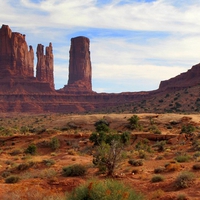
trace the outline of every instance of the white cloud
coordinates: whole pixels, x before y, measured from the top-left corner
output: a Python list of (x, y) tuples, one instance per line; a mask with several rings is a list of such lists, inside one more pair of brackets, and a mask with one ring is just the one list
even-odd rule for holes
[(67, 83), (68, 75), (68, 66), (70, 38), (86, 32), (91, 38), (91, 58), (93, 66), (93, 78), (94, 86), (97, 91), (128, 91), (143, 90), (156, 89), (161, 81), (177, 75), (185, 71), (193, 65), (199, 62), (200, 26), (200, 0), (195, 0), (191, 1), (185, 0), (158, 0), (146, 3), (145, 1), (140, 2), (128, 0), (126, 2), (121, 0), (113, 0), (106, 4), (98, 4), (98, 0), (75, 0), (71, 1), (61, 0), (44, 0), (40, 1), (28, 0), (16, 0), (14, 5), (12, 0), (0, 0), (0, 19), (3, 24), (8, 24), (12, 30), (26, 34), (28, 44), (34, 46), (35, 50), (38, 43), (43, 43), (46, 47), (51, 41), (53, 45), (55, 65), (55, 76), (56, 88), (61, 88)]

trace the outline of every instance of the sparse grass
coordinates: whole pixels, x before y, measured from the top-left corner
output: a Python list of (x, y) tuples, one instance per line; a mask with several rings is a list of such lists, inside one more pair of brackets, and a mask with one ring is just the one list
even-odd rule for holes
[(25, 153), (33, 155), (35, 155), (37, 151), (37, 148), (35, 144), (30, 144), (25, 151)]
[(136, 160), (132, 160), (132, 159), (128, 161), (129, 164), (133, 166), (143, 166), (143, 160), (140, 159)]
[(151, 182), (156, 183), (154, 182), (159, 182), (164, 181), (164, 177), (163, 176), (158, 174), (159, 175), (155, 175), (151, 178)]
[(144, 198), (142, 194), (136, 192), (131, 188), (117, 181), (107, 179), (103, 181), (99, 180), (97, 180), (87, 181), (85, 184), (78, 187), (70, 194), (68, 194), (67, 199), (70, 200), (85, 200), (83, 199), (92, 200), (118, 200), (143, 200)]
[(194, 175), (193, 173), (188, 171), (183, 171), (185, 172), (181, 172), (178, 176), (175, 181), (175, 185), (178, 189), (190, 187), (191, 186), (194, 179)]
[(63, 170), (63, 175), (67, 177), (80, 176), (81, 176), (85, 175), (86, 171), (86, 167), (82, 165), (78, 164), (74, 164), (76, 165), (72, 165), (64, 167), (63, 166), (62, 172)]
[(187, 200), (187, 198), (185, 194), (178, 194), (177, 199), (178, 200)]
[(160, 167), (162, 166), (159, 167), (154, 169), (154, 173), (159, 174), (157, 173), (161, 173), (165, 171), (165, 167)]
[(15, 183), (19, 182), (20, 179), (19, 176), (15, 175), (11, 175), (9, 176), (5, 179), (6, 184), (7, 183)]
[(51, 159), (46, 159), (48, 160), (43, 160), (43, 161), (47, 167), (49, 167), (55, 164), (55, 160)]
[(176, 161), (181, 163), (184, 162), (188, 162), (191, 158), (191, 156), (186, 154), (184, 155), (178, 155), (175, 159)]

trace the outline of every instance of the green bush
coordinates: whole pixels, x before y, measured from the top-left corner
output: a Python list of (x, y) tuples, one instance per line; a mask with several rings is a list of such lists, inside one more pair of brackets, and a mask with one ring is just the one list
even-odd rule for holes
[(128, 128), (132, 129), (133, 130), (140, 128), (142, 127), (139, 125), (139, 117), (137, 115), (133, 115), (132, 117), (128, 119), (129, 123)]
[(193, 157), (196, 158), (200, 157), (200, 151), (198, 151), (194, 153)]
[(135, 146), (135, 149), (139, 151), (139, 150), (143, 150), (148, 152), (152, 152), (151, 151), (150, 141), (147, 139), (142, 139), (142, 140), (138, 142)]
[(180, 174), (178, 176), (175, 181), (175, 185), (178, 189), (190, 187), (190, 184), (191, 186), (193, 179), (194, 181), (194, 174), (191, 172), (185, 171)]
[(165, 167), (159, 167), (154, 169), (154, 173), (159, 174), (157, 173), (161, 173), (165, 171)]
[(101, 132), (101, 131), (105, 132), (109, 132), (109, 122), (108, 122), (104, 119), (100, 119), (102, 120), (97, 121), (94, 125), (97, 132)]
[(136, 192), (131, 188), (117, 181), (108, 179), (103, 181), (98, 180), (94, 180), (86, 182), (85, 184), (78, 187), (70, 194), (67, 195), (67, 200), (126, 200), (143, 200), (144, 198), (142, 194)]
[(151, 182), (155, 183), (156, 182), (160, 182), (164, 180), (164, 177), (161, 175), (154, 175), (151, 180)]
[(30, 155), (35, 155), (37, 150), (37, 148), (35, 144), (30, 144), (25, 151), (25, 153), (32, 154)]
[(74, 164), (76, 165), (72, 165), (64, 167), (63, 168), (63, 175), (67, 177), (80, 176), (81, 176), (85, 175), (86, 171), (86, 170), (85, 166), (78, 164)]
[(60, 146), (60, 142), (58, 138), (57, 137), (53, 137), (50, 142), (50, 146), (52, 150), (55, 150), (59, 148)]
[(9, 176), (5, 179), (6, 184), (7, 183), (16, 183), (20, 180), (19, 176), (13, 175)]
[(55, 164), (55, 160), (49, 159), (45, 160), (43, 160), (43, 163), (45, 163), (45, 165), (49, 167)]
[(129, 164), (135, 166), (143, 166), (143, 160), (140, 159), (136, 160), (132, 160), (132, 159), (128, 161)]
[(176, 161), (182, 163), (183, 162), (187, 162), (191, 159), (190, 155), (184, 154), (186, 155), (178, 155), (175, 159)]
[(161, 141), (155, 142), (157, 143), (153, 146), (156, 147), (157, 147), (158, 151), (161, 152), (165, 150), (166, 141), (164, 140), (165, 141)]
[(155, 175), (151, 178), (151, 182), (155, 183), (156, 182), (160, 182), (164, 180), (164, 177), (162, 175), (158, 174), (159, 175)]
[(17, 166), (17, 169), (21, 171), (26, 170), (33, 166), (34, 164), (34, 162), (30, 162), (28, 163), (22, 163)]
[(155, 134), (161, 134), (161, 132), (157, 126), (155, 125), (153, 125), (149, 127), (149, 131)]
[(193, 125), (189, 124), (190, 125), (186, 125), (182, 126), (181, 133), (186, 133), (187, 134), (191, 133), (195, 131), (195, 127)]

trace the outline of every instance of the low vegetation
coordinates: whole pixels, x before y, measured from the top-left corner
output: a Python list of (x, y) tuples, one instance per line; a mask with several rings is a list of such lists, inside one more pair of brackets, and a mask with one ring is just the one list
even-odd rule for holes
[(81, 176), (85, 175), (86, 171), (86, 167), (82, 165), (78, 164), (73, 164), (75, 165), (71, 165), (69, 166), (63, 167), (62, 172), (63, 170), (63, 176), (70, 177), (77, 176)]
[(144, 200), (144, 199), (143, 195), (142, 195), (137, 192), (136, 192), (131, 188), (117, 181), (107, 179), (103, 181), (95, 180), (87, 181), (87, 183), (78, 187), (70, 194), (67, 197), (68, 200), (87, 200), (85, 199), (92, 200), (114, 200), (112, 199), (119, 200)]
[[(0, 152), (1, 158), (0, 162), (1, 178), (0, 199), (45, 199), (58, 200), (70, 199), (68, 200), (103, 199), (107, 200), (114, 199), (124, 200), (127, 199), (137, 200), (147, 199), (151, 200), (168, 198), (175, 199), (192, 199), (197, 191), (200, 180), (198, 179), (200, 167), (200, 137), (199, 132), (200, 120), (196, 114), (193, 118), (187, 115), (182, 115), (174, 117), (176, 114), (144, 114), (124, 115), (119, 118), (119, 115), (115, 115), (116, 121), (114, 127), (112, 115), (103, 114), (99, 116), (87, 115), (60, 115), (56, 117), (50, 113), (49, 115), (33, 116), (29, 118), (25, 122), (25, 117), (7, 118), (0, 118)], [(164, 97), (159, 100), (168, 101)], [(137, 193), (141, 190), (143, 194)], [(146, 106), (144, 102), (141, 106)], [(171, 103), (175, 106), (174, 102)]]

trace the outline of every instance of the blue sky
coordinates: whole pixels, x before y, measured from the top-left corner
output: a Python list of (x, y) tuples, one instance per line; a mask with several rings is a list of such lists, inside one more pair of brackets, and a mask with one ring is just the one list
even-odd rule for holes
[(190, 1), (186, 0), (73, 0), (69, 1), (63, 0), (0, 0), (0, 23), (9, 25), (12, 30), (26, 35), (26, 40), (28, 44), (33, 46), (35, 52), (38, 43), (48, 46), (49, 42), (52, 42), (54, 54), (54, 69), (55, 85), (57, 89), (61, 88), (67, 84), (68, 78), (70, 38), (82, 35), (90, 38), (90, 46), (92, 66), (92, 82), (94, 91), (101, 92), (116, 93), (130, 91), (145, 91), (157, 89), (161, 80), (166, 80), (188, 70), (193, 65), (199, 63), (200, 59), (200, 52), (199, 48), (200, 40), (200, 0), (194, 0)]

